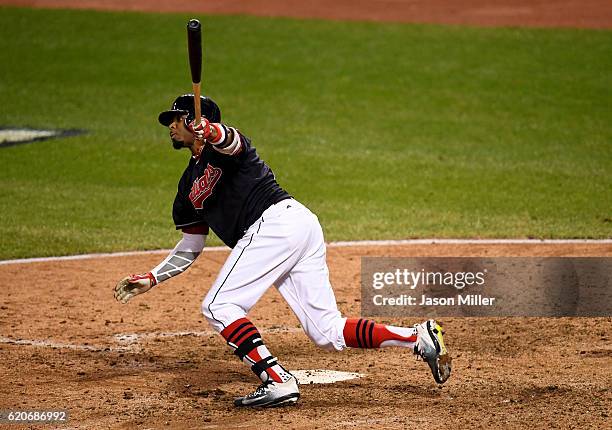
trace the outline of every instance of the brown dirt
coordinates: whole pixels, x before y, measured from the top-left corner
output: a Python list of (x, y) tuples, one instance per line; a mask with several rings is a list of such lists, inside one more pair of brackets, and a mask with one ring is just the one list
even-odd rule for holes
[(158, 12), (190, 12), (208, 14), (244, 14), (260, 16), (272, 16), (350, 20), (453, 24), (487, 26), (577, 27), (590, 28), (612, 28), (612, 3), (608, 0), (407, 0), (312, 0), (308, 1), (296, 0), (209, 0), (203, 1), (181, 0), (170, 1), (165, 0), (0, 0), (0, 4), (9, 4), (23, 6), (59, 8), (88, 8), (104, 10), (124, 10)]
[[(316, 348), (298, 328), (298, 322), (275, 289), (270, 289), (249, 316), (260, 327), (271, 350), (291, 369), (322, 368), (365, 373), (366, 378), (329, 385), (303, 386), (301, 402), (295, 407), (262, 411), (233, 409), (231, 399), (254, 387), (256, 381), (248, 369), (235, 358), (219, 336), (210, 331), (199, 310), (200, 302), (227, 255), (226, 250), (205, 253), (188, 272), (123, 305), (113, 301), (112, 285), (126, 273), (144, 270), (158, 263), (159, 255), (8, 265), (0, 266), (0, 279), (4, 279), (0, 318), (0, 338), (54, 342), (58, 347), (0, 343), (0, 409), (70, 409), (70, 428), (164, 428), (173, 429), (196, 428), (377, 428), (603, 428), (612, 413), (612, 343), (609, 338), (612, 318), (448, 318), (443, 321), (447, 332), (447, 342), (454, 356), (454, 376), (440, 389), (434, 383), (426, 366), (403, 349), (351, 350), (333, 354)], [(357, 316), (360, 310), (360, 257), (368, 255), (385, 256), (612, 256), (612, 245), (533, 245), (442, 245), (329, 248), (328, 255), (332, 280), (341, 311), (348, 316)], [(115, 335), (125, 333), (150, 334), (130, 345), (117, 341)], [(414, 320), (395, 320), (386, 322), (412, 325)], [(195, 332), (191, 335), (162, 336), (174, 332)]]

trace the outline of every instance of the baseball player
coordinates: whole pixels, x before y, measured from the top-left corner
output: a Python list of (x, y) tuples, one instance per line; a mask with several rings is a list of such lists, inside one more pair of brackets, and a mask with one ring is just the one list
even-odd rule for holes
[(173, 208), (173, 218), (176, 228), (182, 230), (182, 239), (163, 261), (149, 272), (124, 278), (115, 287), (115, 298), (123, 303), (165, 281), (184, 272), (202, 252), (210, 228), (232, 250), (201, 306), (202, 313), (215, 330), (221, 334), (233, 351), (261, 380), (261, 384), (254, 392), (234, 400), (235, 406), (268, 407), (295, 403), (300, 396), (296, 379), (269, 351), (256, 327), (247, 317), (248, 312), (271, 285), (275, 286), (294, 312), (308, 337), (317, 345), (325, 349), (341, 351), (348, 347), (359, 348), (405, 347), (427, 362), (437, 383), (444, 383), (451, 374), (451, 359), (444, 344), (441, 327), (432, 319), (412, 327), (388, 326), (360, 318), (345, 318), (339, 313), (329, 278), (323, 233), (317, 217), (306, 207), (294, 199), (278, 184), (272, 171), (259, 157), (250, 140), (237, 129), (222, 123), (219, 107), (209, 98), (201, 97), (201, 122), (196, 125), (193, 95), (188, 94), (177, 97), (169, 110), (160, 113), (158, 121), (168, 128), (174, 149), (187, 148), (192, 154), (179, 182)]

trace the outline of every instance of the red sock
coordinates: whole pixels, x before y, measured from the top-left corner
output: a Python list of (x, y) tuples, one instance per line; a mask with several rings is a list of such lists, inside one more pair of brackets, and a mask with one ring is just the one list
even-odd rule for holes
[(350, 318), (346, 320), (343, 332), (346, 345), (350, 347), (359, 348), (378, 348), (388, 346), (399, 346), (412, 348), (417, 338), (416, 329), (411, 328), (388, 326), (365, 319), (361, 318)]
[(276, 382), (283, 382), (288, 380), (291, 376), (277, 361), (276, 357), (273, 357), (263, 342), (260, 334), (255, 326), (247, 318), (242, 318), (235, 321), (225, 328), (221, 333), (236, 355), (246, 364), (250, 366), (252, 371), (264, 382), (270, 379)]

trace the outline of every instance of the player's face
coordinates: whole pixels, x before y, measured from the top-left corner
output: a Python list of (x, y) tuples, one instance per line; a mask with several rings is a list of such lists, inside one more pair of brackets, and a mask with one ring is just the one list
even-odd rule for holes
[(169, 130), (171, 139), (175, 142), (182, 142), (185, 146), (189, 146), (193, 144), (194, 140), (194, 136), (187, 128), (184, 121), (186, 115), (181, 116), (177, 115), (173, 121), (169, 126)]

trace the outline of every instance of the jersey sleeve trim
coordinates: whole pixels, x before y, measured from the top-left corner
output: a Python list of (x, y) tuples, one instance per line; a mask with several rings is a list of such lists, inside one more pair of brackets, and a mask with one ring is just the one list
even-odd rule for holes
[(198, 221), (200, 220), (189, 223), (181, 224), (176, 224), (175, 226), (176, 230), (182, 229), (187, 227), (191, 227), (200, 224), (202, 224), (202, 221)]
[(209, 226), (205, 224), (199, 224), (194, 226), (184, 227), (182, 229), (183, 233), (207, 235), (209, 232)]

